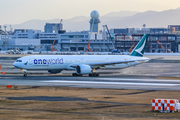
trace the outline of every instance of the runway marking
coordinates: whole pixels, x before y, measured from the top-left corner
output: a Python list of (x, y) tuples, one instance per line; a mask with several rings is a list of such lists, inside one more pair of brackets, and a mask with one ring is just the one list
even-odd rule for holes
[(104, 80), (113, 80), (117, 81), (121, 80), (132, 81), (146, 81), (151, 82), (149, 81), (163, 82), (180, 82), (180, 80), (173, 80), (159, 79), (128, 79), (124, 78), (126, 79), (120, 78), (99, 78), (97, 79)]
[(87, 81), (65, 81), (57, 80), (53, 80), (51, 81), (38, 81), (41, 82), (56, 83), (67, 83), (82, 84), (104, 84), (119, 85), (137, 85), (152, 86), (175, 86), (180, 85), (180, 84), (167, 84), (153, 83), (139, 83), (125, 82), (101, 82)]

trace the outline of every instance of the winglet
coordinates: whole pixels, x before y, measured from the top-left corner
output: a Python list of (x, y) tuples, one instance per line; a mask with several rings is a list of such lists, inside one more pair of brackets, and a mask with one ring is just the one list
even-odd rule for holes
[(133, 50), (130, 55), (132, 56), (136, 56), (143, 57), (144, 51), (145, 48), (147, 43), (149, 34), (145, 34), (143, 37), (136, 46)]

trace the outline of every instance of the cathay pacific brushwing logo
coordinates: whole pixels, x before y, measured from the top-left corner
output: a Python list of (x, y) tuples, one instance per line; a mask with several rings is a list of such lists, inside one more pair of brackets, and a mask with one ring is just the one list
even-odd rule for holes
[(26, 63), (23, 64), (27, 65), (28, 64), (28, 60)]
[(140, 48), (135, 50), (137, 52), (142, 55), (143, 55), (142, 50), (144, 49), (146, 41), (146, 39), (145, 39), (143, 44)]

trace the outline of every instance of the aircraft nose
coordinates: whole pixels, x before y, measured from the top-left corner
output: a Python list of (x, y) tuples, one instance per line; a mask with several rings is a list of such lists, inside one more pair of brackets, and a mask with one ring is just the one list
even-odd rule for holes
[(17, 63), (15, 62), (14, 61), (13, 66), (17, 67)]

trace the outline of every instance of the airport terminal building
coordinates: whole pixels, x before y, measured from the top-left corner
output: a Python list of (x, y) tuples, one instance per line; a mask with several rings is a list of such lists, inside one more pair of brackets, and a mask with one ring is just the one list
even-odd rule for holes
[[(107, 33), (108, 32), (94, 33), (89, 34), (91, 33), (89, 31), (75, 32), (53, 33), (48, 33), (39, 31), (41, 30), (23, 29), (15, 29), (13, 35), (9, 35), (4, 33), (6, 32), (1, 32), (0, 37), (0, 50), (4, 51), (7, 50), (13, 49), (13, 47), (17, 47), (22, 50), (46, 51), (51, 51), (51, 48), (54, 41), (55, 45), (55, 49), (59, 51), (84, 51), (88, 48), (88, 44), (89, 40), (91, 40), (90, 49), (94, 51), (95, 52), (110, 52), (114, 49), (113, 46), (112, 42)], [(146, 31), (146, 33), (150, 34), (150, 35), (147, 47), (146, 52), (164, 52), (164, 48), (166, 52), (180, 52), (179, 43), (180, 45), (180, 36), (177, 32), (179, 31), (174, 31), (168, 32), (169, 30), (165, 28), (163, 30), (165, 32), (162, 32), (162, 29), (155, 29), (151, 28), (150, 31)], [(143, 29), (141, 33), (139, 29), (138, 32), (134, 30), (123, 30), (121, 29), (117, 30), (110, 29), (111, 33), (113, 37), (113, 41), (115, 44), (116, 49), (118, 49), (122, 52), (128, 52), (130, 48), (140, 40), (143, 35)], [(120, 33), (116, 31), (121, 31), (124, 33)]]
[(77, 51), (86, 51), (88, 47), (88, 43), (90, 39), (90, 49), (94, 52), (112, 52), (113, 49), (117, 49), (122, 52), (130, 52), (145, 33), (150, 34), (148, 41), (148, 46), (147, 44), (146, 52), (180, 52), (180, 25), (168, 25), (167, 28), (122, 28), (110, 29), (110, 35), (108, 32), (108, 28), (106, 29), (103, 25), (103, 30), (99, 30), (99, 23), (101, 22), (99, 19), (99, 13), (96, 11), (91, 11), (91, 18), (89, 22), (90, 24), (90, 28), (88, 31), (72, 32), (66, 32), (66, 30), (63, 30), (63, 23), (46, 23), (44, 27), (44, 32), (40, 30), (28, 29), (15, 29), (10, 35), (8, 31), (3, 31), (0, 26), (0, 50), (3, 51), (10, 50), (16, 47), (23, 51), (27, 50), (42, 51), (51, 51), (52, 45), (53, 45), (55, 50), (60, 51), (72, 52)]

